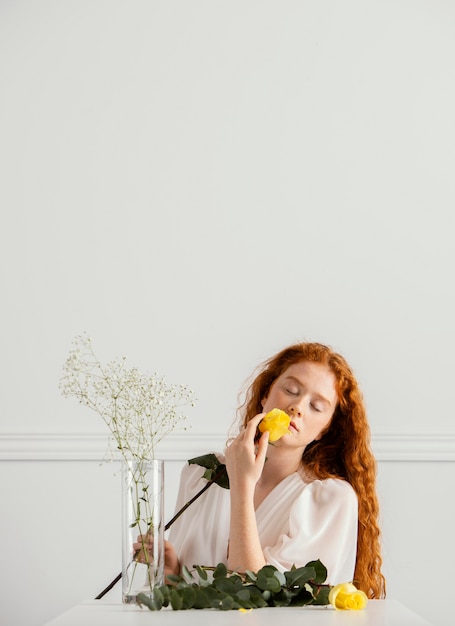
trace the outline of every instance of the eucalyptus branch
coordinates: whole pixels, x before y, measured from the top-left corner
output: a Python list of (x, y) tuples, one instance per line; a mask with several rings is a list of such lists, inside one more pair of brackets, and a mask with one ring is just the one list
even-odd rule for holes
[[(327, 575), (327, 570), (320, 560), (310, 562), (304, 567), (292, 569), (283, 573), (273, 566), (267, 565), (255, 573), (249, 571), (242, 574), (228, 571), (225, 565), (221, 563), (214, 568), (194, 565), (196, 572), (199, 577), (199, 582), (187, 568), (183, 568), (182, 576), (169, 576), (171, 583), (154, 589), (154, 595), (138, 594), (137, 601), (154, 611), (170, 605), (174, 610), (207, 608), (223, 610), (238, 609), (242, 611), (270, 606), (289, 606), (326, 605), (330, 603), (329, 596), (332, 587), (324, 582)], [(209, 570), (212, 575), (208, 577)]]

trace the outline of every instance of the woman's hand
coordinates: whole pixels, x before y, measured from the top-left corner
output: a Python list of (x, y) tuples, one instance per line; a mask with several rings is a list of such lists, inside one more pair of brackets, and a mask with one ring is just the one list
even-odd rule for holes
[[(141, 563), (152, 563), (153, 557), (153, 542), (149, 533), (145, 535), (139, 535), (136, 543), (133, 544), (134, 556), (134, 560)], [(164, 545), (165, 575), (166, 579), (169, 574), (174, 574), (178, 575), (180, 572), (180, 565), (178, 557), (173, 546), (169, 541), (165, 540)]]
[(225, 450), (226, 465), (231, 487), (234, 484), (237, 488), (243, 487), (253, 490), (261, 475), (265, 463), (269, 433), (265, 432), (256, 442), (255, 440), (258, 426), (265, 414), (261, 413), (250, 420), (247, 425), (234, 440)]
[(176, 552), (173, 546), (169, 541), (165, 540), (165, 579), (169, 574), (180, 575), (180, 563)]
[(262, 412), (253, 418), (225, 451), (226, 465), (230, 483), (230, 494), (231, 506), (229, 548), (228, 555), (228, 567), (233, 570), (242, 572), (247, 570), (258, 571), (265, 563), (257, 528), (254, 503), (254, 497), (256, 485), (262, 473), (265, 462), (269, 433), (265, 432), (256, 442), (257, 427), (264, 415)]

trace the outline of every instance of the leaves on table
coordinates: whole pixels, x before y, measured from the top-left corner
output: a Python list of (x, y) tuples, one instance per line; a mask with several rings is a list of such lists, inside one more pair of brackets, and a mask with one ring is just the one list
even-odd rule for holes
[(245, 609), (279, 606), (327, 605), (330, 586), (323, 583), (328, 575), (325, 567), (319, 560), (310, 562), (306, 566), (292, 569), (283, 573), (273, 566), (267, 565), (256, 573), (248, 571), (243, 575), (228, 571), (225, 565), (221, 563), (214, 568), (196, 565), (194, 572), (184, 567), (181, 576), (172, 575), (168, 577), (170, 583), (154, 589), (152, 597), (141, 593), (137, 597), (138, 604), (147, 606), (151, 610), (159, 610), (163, 607), (171, 606), (173, 610), (198, 609), (209, 608), (222, 610)]

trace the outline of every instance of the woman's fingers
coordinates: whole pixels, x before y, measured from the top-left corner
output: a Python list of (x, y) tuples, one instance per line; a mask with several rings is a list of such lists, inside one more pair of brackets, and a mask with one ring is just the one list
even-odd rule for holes
[(261, 434), (260, 438), (258, 439), (256, 455), (256, 460), (264, 465), (266, 457), (268, 448), (269, 438), (270, 432), (266, 431)]
[(139, 535), (137, 538), (136, 543), (133, 544), (133, 547), (139, 549), (143, 548), (147, 548), (147, 549), (152, 547), (153, 543), (149, 534), (145, 534), (147, 535)]
[[(265, 439), (264, 434), (258, 433), (258, 426), (266, 413), (260, 413), (251, 419), (244, 428), (228, 447), (227, 451), (227, 455), (238, 446), (244, 447), (245, 445), (256, 457), (255, 445), (258, 441), (262, 441), (265, 448), (268, 441), (268, 435)], [(228, 449), (231, 448), (231, 451)]]
[(245, 429), (246, 430), (254, 430), (255, 433), (259, 424), (265, 415), (265, 413), (259, 413), (249, 421)]
[[(134, 551), (133, 558), (136, 562), (141, 563), (149, 564), (153, 562), (153, 543), (150, 538), (150, 534), (139, 535), (136, 543), (133, 543), (133, 549)], [(164, 552), (165, 570), (166, 576), (169, 574), (178, 574), (180, 570), (180, 563), (176, 552), (173, 546), (169, 541), (165, 540), (164, 543)]]
[(238, 438), (241, 440), (250, 439), (255, 439), (257, 435), (257, 429), (259, 424), (264, 417), (265, 413), (260, 413), (251, 419), (239, 434)]
[(231, 483), (238, 486), (256, 484), (262, 472), (266, 456), (268, 440), (268, 434), (264, 434), (257, 438), (257, 427), (264, 416), (264, 412), (255, 416), (248, 422), (246, 426), (227, 448), (225, 452), (227, 470)]
[(138, 536), (136, 541), (133, 545), (133, 559), (138, 562), (143, 563), (150, 563), (152, 558), (153, 543), (150, 538), (150, 536), (147, 532), (147, 534)]

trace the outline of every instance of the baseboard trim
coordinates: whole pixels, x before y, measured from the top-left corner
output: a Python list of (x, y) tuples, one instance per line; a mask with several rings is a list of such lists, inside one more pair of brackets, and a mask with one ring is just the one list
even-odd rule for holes
[[(39, 434), (28, 433), (24, 434), (0, 434), (0, 461), (101, 461), (106, 458), (107, 438), (105, 434)], [(409, 434), (379, 434), (372, 437), (372, 447), (378, 462), (401, 462), (424, 461), (430, 462), (455, 461), (455, 434), (440, 434), (436, 435), (420, 434), (408, 435)], [(181, 461), (206, 452), (222, 450), (225, 446), (226, 436), (215, 433), (204, 434), (198, 433), (175, 433), (168, 436), (157, 448), (157, 456), (165, 460)]]

